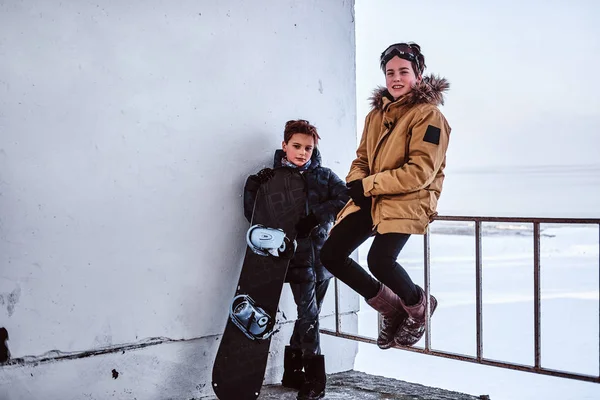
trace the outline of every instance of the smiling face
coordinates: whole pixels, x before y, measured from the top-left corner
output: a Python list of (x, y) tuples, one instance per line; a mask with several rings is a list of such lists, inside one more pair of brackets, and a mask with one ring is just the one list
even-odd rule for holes
[(385, 69), (386, 79), (386, 86), (391, 96), (395, 99), (397, 99), (401, 96), (409, 93), (416, 84), (421, 81), (421, 76), (416, 76), (410, 61), (401, 58), (396, 56), (387, 62)]
[(282, 142), (282, 150), (286, 153), (286, 157), (290, 162), (299, 167), (304, 166), (311, 158), (314, 148), (314, 139), (312, 135), (296, 133), (292, 135), (288, 142)]

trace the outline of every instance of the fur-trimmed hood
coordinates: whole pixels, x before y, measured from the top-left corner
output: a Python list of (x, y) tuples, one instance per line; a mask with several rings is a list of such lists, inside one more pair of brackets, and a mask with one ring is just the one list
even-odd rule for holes
[[(429, 75), (424, 77), (406, 96), (406, 104), (431, 104), (437, 106), (444, 104), (444, 93), (448, 91), (450, 86), (449, 82), (444, 78), (433, 75)], [(393, 98), (385, 87), (379, 86), (374, 90), (372, 95), (369, 99), (372, 107), (374, 109), (382, 110), (386, 102), (394, 102)]]

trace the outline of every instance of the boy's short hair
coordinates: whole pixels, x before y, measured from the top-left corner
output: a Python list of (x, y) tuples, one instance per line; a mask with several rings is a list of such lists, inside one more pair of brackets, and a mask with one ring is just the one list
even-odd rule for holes
[(307, 120), (298, 119), (300, 120), (291, 120), (286, 122), (284, 132), (284, 142), (287, 144), (293, 135), (298, 133), (312, 136), (315, 143), (315, 148), (318, 144), (320, 137), (315, 126), (311, 125)]

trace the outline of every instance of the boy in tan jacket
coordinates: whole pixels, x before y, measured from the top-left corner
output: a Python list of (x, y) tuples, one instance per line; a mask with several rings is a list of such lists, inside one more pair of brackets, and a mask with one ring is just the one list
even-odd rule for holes
[[(403, 267), (395, 261), (411, 234), (423, 234), (436, 213), (437, 204), (442, 188), (450, 128), (438, 105), (443, 104), (443, 94), (449, 87), (448, 81), (432, 76), (423, 77), (426, 62), (419, 45), (412, 43), (400, 43), (389, 46), (381, 55), (380, 64), (386, 78), (386, 87), (377, 89), (372, 98), (372, 111), (367, 115), (361, 141), (346, 180), (351, 200), (338, 215), (336, 223), (320, 254), (323, 264), (330, 272), (364, 297), (370, 305), (380, 313), (383, 318), (377, 343), (380, 348), (387, 349), (394, 345), (411, 346), (420, 340), (425, 330), (425, 313), (427, 302), (423, 289), (415, 285)], [(367, 257), (368, 267), (375, 279), (348, 255), (373, 234), (374, 240)], [(431, 314), (438, 304), (434, 296), (429, 296)]]

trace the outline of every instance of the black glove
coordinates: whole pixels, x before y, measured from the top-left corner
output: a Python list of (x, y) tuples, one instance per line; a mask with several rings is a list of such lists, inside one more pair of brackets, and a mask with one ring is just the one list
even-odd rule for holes
[(308, 237), (313, 229), (319, 224), (316, 216), (312, 212), (310, 214), (301, 218), (295, 226), (296, 231), (299, 238), (304, 238)]
[(264, 168), (254, 175), (251, 175), (250, 178), (260, 184), (263, 184), (267, 182), (274, 176), (274, 172), (273, 169), (268, 168)]
[(363, 185), (362, 180), (354, 180), (354, 181), (347, 183), (348, 193), (350, 197), (351, 197), (355, 204), (361, 208), (367, 208), (371, 206), (371, 197), (364, 196), (364, 189)]

